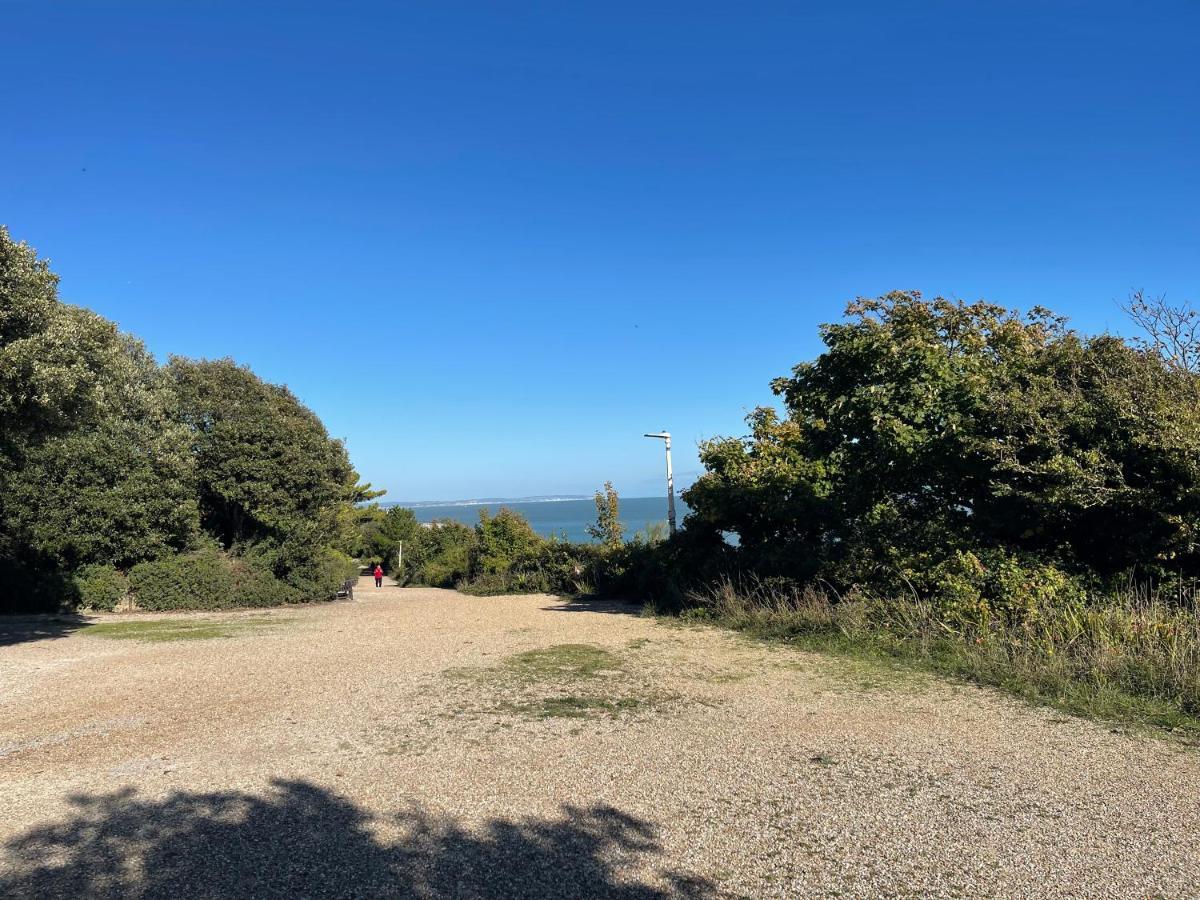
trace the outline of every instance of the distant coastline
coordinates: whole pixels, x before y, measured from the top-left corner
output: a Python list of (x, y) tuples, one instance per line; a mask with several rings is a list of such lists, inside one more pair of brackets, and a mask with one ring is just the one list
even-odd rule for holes
[[(586, 543), (593, 539), (587, 528), (596, 522), (597, 513), (593, 496), (543, 495), (533, 497), (484, 499), (480, 498), (451, 501), (392, 502), (387, 506), (411, 509), (418, 522), (423, 524), (451, 519), (473, 527), (479, 522), (481, 512), (485, 511), (494, 516), (504, 507), (521, 515), (537, 533), (545, 537)], [(629, 535), (667, 521), (667, 505), (665, 495), (654, 497), (621, 497), (620, 502), (620, 517)], [(689, 511), (682, 498), (677, 498), (676, 507), (680, 521)]]
[(409, 508), (437, 507), (450, 506), (471, 506), (492, 505), (514, 503), (542, 503), (575, 501), (592, 499), (589, 495), (547, 495), (543, 496), (484, 498), (456, 500), (387, 501), (379, 504), (383, 507), (399, 506)]

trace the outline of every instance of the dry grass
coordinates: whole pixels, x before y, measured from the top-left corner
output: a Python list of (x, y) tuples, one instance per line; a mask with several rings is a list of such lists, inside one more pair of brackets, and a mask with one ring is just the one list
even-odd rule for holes
[(1013, 623), (997, 618), (982, 626), (964, 626), (939, 616), (933, 605), (915, 598), (835, 597), (812, 586), (796, 587), (752, 580), (740, 584), (727, 579), (706, 592), (693, 595), (695, 606), (684, 618), (714, 622), (761, 637), (791, 640), (809, 649), (891, 658), (1009, 690), (1019, 696), (1079, 714), (1200, 735), (1200, 611), (1193, 600), (1170, 603), (1160, 597), (1132, 591), (1091, 605), (1073, 605), (1040, 609), (1032, 617)]

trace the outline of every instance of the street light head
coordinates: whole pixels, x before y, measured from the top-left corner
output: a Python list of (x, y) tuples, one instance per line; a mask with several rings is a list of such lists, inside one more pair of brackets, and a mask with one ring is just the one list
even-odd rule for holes
[(670, 438), (670, 433), (665, 431), (658, 433), (648, 433), (644, 434), (644, 437), (651, 438), (655, 438), (662, 439), (666, 440)]

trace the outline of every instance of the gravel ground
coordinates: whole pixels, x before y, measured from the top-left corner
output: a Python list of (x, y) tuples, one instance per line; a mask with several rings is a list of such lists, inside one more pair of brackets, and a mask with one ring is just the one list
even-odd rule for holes
[[(565, 605), (550, 597), (476, 598), (430, 589), (373, 588), (364, 581), (355, 602), (251, 613), (187, 616), (203, 639), (168, 641), (119, 640), (47, 621), (0, 625), (0, 896), (129, 897), (649, 897), (691, 896), (1139, 897), (1200, 895), (1200, 754), (1165, 740), (1128, 734), (1020, 704), (990, 691), (749, 642), (720, 631), (658, 624), (618, 605)], [(147, 615), (101, 618), (103, 622), (162, 621)]]

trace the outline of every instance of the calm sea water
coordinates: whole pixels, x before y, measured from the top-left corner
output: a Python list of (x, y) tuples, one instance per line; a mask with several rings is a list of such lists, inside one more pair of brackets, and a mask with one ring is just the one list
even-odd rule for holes
[[(426, 522), (449, 518), (473, 525), (478, 522), (480, 510), (486, 508), (492, 515), (503, 506), (521, 513), (538, 533), (548, 537), (555, 536), (578, 542), (590, 541), (585, 527), (596, 522), (596, 508), (593, 499), (475, 504), (450, 504), (421, 506), (412, 508), (419, 522)], [(667, 521), (667, 502), (665, 496), (652, 498), (620, 498), (620, 518), (626, 527), (627, 538), (651, 523)], [(676, 520), (681, 524), (688, 507), (676, 497)]]

